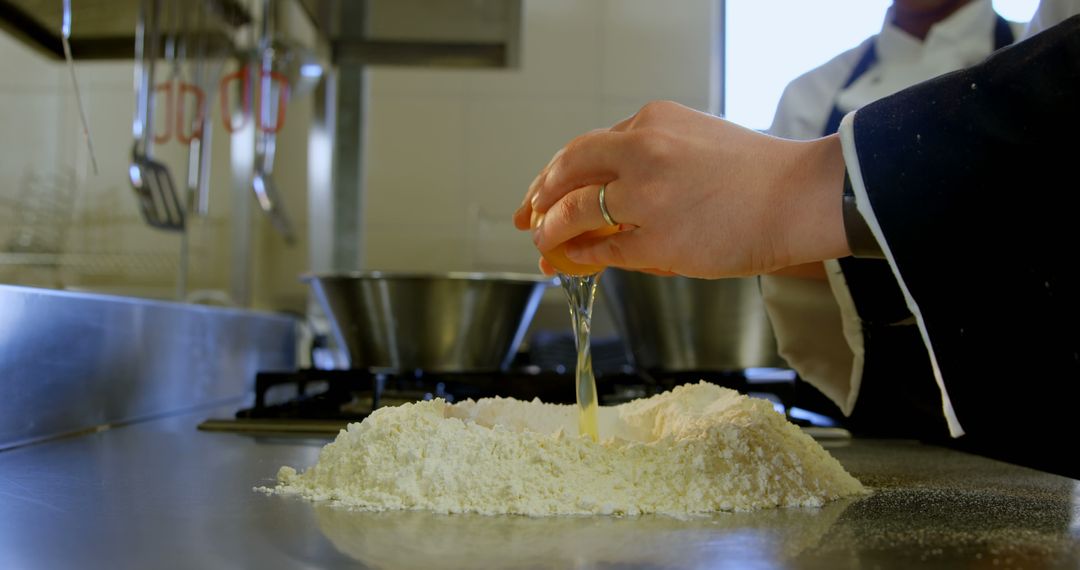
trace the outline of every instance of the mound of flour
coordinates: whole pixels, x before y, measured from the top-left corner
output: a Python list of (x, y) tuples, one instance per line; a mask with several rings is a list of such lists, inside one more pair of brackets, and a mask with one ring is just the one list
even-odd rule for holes
[(301, 474), (287, 466), (280, 469), (274, 493), (291, 494), (368, 510), (419, 509), (445, 513), (521, 514), (525, 515), (661, 513), (679, 515), (717, 511), (741, 511), (782, 506), (820, 506), (828, 500), (866, 492), (863, 486), (810, 437), (775, 412), (770, 403), (702, 382), (622, 405), (600, 408), (601, 443), (577, 435), (577, 407), (495, 398), (450, 404), (437, 400), (380, 409), (360, 423), (352, 424), (322, 450), (317, 464)]

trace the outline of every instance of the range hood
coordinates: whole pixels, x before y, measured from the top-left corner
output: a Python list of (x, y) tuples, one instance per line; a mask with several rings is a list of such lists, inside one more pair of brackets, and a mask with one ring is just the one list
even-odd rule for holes
[[(141, 0), (79, 0), (72, 3), (72, 33), (70, 42), (73, 56), (76, 60), (132, 59), (134, 52), (136, 22)], [(60, 60), (64, 59), (60, 34), (62, 13), (61, 1), (25, 0), (0, 0), (0, 28), (44, 56)], [(205, 34), (219, 44), (224, 43), (231, 48), (233, 35), (236, 30), (251, 23), (251, 17), (247, 9), (235, 0), (211, 0), (206, 3), (207, 15), (201, 27), (190, 21), (187, 34)], [(191, 3), (184, 7), (191, 13), (196, 3)]]
[(298, 0), (304, 7), (315, 26), (329, 40), (334, 63), (363, 64), (418, 65), (448, 67), (517, 67), (519, 63), (522, 9), (522, 0)]
[[(277, 0), (278, 12), (308, 19), (322, 42), (329, 46), (333, 63), (369, 65), (415, 65), (449, 67), (516, 67), (519, 60), (522, 0)], [(135, 23), (141, 0), (81, 0), (73, 3), (72, 53), (76, 59), (130, 59), (133, 55)], [(44, 55), (56, 59), (63, 59), (60, 36), (61, 0), (0, 0), (0, 28)], [(251, 0), (200, 0), (206, 2), (208, 17), (199, 30), (189, 25), (189, 34), (202, 33), (238, 51), (235, 41), (253, 21)], [(191, 12), (195, 4), (186, 2), (182, 5)]]

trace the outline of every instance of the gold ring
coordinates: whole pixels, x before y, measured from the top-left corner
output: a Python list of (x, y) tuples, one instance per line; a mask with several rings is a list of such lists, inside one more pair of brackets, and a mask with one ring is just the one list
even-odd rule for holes
[(600, 185), (599, 194), (599, 204), (601, 213), (606, 223), (611, 226), (615, 226), (619, 225), (612, 217), (609, 212), (606, 205), (605, 196), (606, 184)]

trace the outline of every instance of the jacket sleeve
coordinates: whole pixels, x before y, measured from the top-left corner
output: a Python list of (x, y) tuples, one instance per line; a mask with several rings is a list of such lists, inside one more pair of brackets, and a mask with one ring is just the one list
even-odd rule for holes
[(1076, 272), (1080, 186), (1080, 17), (1074, 17), (1021, 43), (999, 51), (979, 65), (926, 82), (869, 105), (846, 117), (840, 134), (860, 209), (882, 246), (922, 332), (942, 392), (943, 404), (953, 435), (968, 433), (992, 434), (1018, 423), (1004, 414), (1030, 415), (1023, 429), (1075, 431), (1070, 410), (1080, 399), (1080, 285)]

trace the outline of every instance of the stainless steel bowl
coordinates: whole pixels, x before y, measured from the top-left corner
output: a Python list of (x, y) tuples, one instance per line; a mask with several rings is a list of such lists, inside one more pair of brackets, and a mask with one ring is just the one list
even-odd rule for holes
[(544, 289), (554, 283), (552, 279), (529, 275), (501, 273), (461, 273), (427, 274), (358, 272), (342, 274), (309, 275), (304, 277), (328, 316), (337, 344), (344, 348), (351, 368), (384, 367), (401, 371), (419, 369), (442, 372), (492, 371), (506, 368), (512, 360), (542, 297)]
[(607, 305), (635, 365), (642, 369), (678, 372), (736, 370), (757, 367), (787, 367), (786, 363), (778, 354), (775, 339), (766, 314), (756, 278), (705, 280), (680, 277), (662, 277), (641, 273), (609, 268), (601, 276), (600, 281)]

